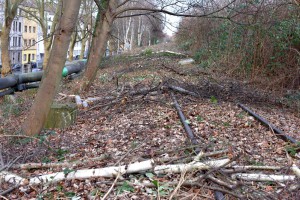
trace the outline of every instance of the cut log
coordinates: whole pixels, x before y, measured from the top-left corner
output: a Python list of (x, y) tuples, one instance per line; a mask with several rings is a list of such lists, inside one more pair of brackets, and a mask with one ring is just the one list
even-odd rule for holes
[(296, 175), (300, 178), (300, 170), (294, 163), (291, 168), (291, 169), (294, 173)]
[(291, 181), (295, 180), (296, 176), (292, 175), (274, 175), (262, 174), (244, 173), (239, 173), (235, 174), (232, 174), (232, 178), (237, 179), (249, 181), (256, 181), (260, 182), (269, 181), (280, 182)]
[(81, 97), (78, 95), (75, 96), (75, 101), (78, 107), (82, 107), (82, 102), (83, 104)]

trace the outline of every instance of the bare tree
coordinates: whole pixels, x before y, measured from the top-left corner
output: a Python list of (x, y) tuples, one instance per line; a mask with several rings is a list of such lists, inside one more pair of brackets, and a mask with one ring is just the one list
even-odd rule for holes
[[(35, 0), (30, 2), (26, 2), (29, 9), (31, 7), (36, 7), (38, 11), (38, 15), (37, 15), (29, 10), (26, 9), (26, 7), (20, 7), (21, 10), (25, 13), (27, 13), (27, 15), (29, 18), (38, 22), (41, 28), (42, 32), (42, 38), (44, 46), (44, 53), (43, 64), (44, 68), (46, 68), (49, 61), (50, 51), (52, 46), (54, 35), (55, 30), (61, 14), (61, 0), (54, 1), (52, 0)], [(54, 14), (54, 15), (53, 19), (49, 19), (50, 14)], [(50, 22), (51, 20), (51, 24), (50, 26)]]
[(66, 60), (67, 52), (72, 34), (76, 25), (80, 6), (82, 0), (62, 0), (62, 13), (55, 35), (53, 45), (51, 51), (49, 60), (48, 65), (44, 73), (41, 85), (39, 89), (34, 103), (30, 110), (27, 120), (31, 123), (23, 123), (23, 130), (26, 135), (30, 135), (39, 134), (43, 127), (48, 114), (55, 95), (62, 77), (61, 74)]

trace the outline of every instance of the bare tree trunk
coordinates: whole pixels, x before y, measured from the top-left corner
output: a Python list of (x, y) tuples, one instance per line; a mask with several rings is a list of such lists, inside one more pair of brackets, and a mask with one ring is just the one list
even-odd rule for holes
[(83, 59), (84, 57), (86, 46), (86, 45), (88, 38), (89, 37), (85, 36), (84, 37), (81, 42), (81, 46), (80, 59)]
[[(61, 11), (62, 0), (59, 0), (57, 3), (58, 6), (57, 6), (51, 27), (50, 33), (48, 35), (47, 30), (48, 26), (47, 23), (47, 19), (46, 19), (42, 21), (41, 20), (42, 24), (40, 23), (41, 26), (45, 28), (42, 28), (44, 40), (44, 53), (43, 68), (46, 69), (48, 65), (50, 54), (52, 46), (53, 39), (54, 37), (54, 33), (59, 20), (60, 19)], [(44, 13), (43, 14), (44, 16)]]
[(74, 48), (76, 43), (77, 35), (77, 31), (76, 31), (72, 34), (71, 39), (71, 40), (69, 48), (69, 56), (68, 54), (69, 58), (69, 61), (72, 61), (74, 56)]
[(10, 71), (11, 70), (10, 66), (11, 60), (10, 62), (9, 47), (9, 37), (11, 25), (11, 21), (8, 27), (5, 25), (2, 30), (1, 41), (1, 48), (2, 52), (1, 56), (2, 62), (2, 70), (1, 72), (2, 76), (6, 76)]
[(53, 40), (49, 41), (49, 39), (45, 39), (44, 42), (44, 53), (43, 66), (44, 70), (46, 68), (49, 61), (50, 54), (52, 42), (51, 41)]
[(92, 43), (88, 59), (86, 66), (87, 66), (86, 70), (81, 81), (81, 84), (79, 88), (80, 91), (86, 90), (90, 87), (96, 76), (99, 66), (100, 63), (105, 52), (108, 36), (110, 32), (113, 21), (113, 10), (115, 10), (116, 6), (116, 0), (112, 0), (110, 1), (109, 2), (108, 7), (101, 11), (98, 11), (98, 14), (95, 27), (95, 31), (94, 31)]
[(24, 122), (23, 126), (23, 130), (26, 135), (30, 135), (39, 134), (43, 127), (50, 109), (52, 103), (62, 77), (61, 73), (66, 60), (67, 52), (72, 34), (74, 30), (77, 21), (81, 0), (62, 0), (63, 10), (62, 14), (58, 28), (58, 31), (55, 37), (50, 56), (50, 61), (46, 69), (34, 103), (30, 111), (27, 121)]
[(134, 36), (135, 30), (134, 32), (135, 24), (133, 20), (131, 31), (130, 47), (130, 50), (132, 50), (134, 42)]

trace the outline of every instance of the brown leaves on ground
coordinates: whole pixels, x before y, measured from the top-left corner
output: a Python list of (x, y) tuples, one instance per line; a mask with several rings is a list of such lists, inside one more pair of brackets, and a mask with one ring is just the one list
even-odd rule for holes
[[(80, 110), (76, 123), (72, 126), (63, 130), (47, 130), (43, 134), (53, 149), (49, 150), (37, 141), (0, 137), (2, 146), (1, 151), (5, 164), (19, 155), (23, 157), (15, 163), (34, 162), (51, 162), (72, 161), (80, 159), (96, 157), (108, 153), (112, 158), (100, 162), (90, 163), (87, 167), (97, 167), (113, 166), (117, 163), (121, 165), (154, 157), (165, 157), (184, 158), (193, 156), (193, 152), (181, 123), (167, 91), (159, 91), (152, 95), (146, 95), (137, 97), (128, 95), (123, 97), (118, 103), (113, 104), (109, 101), (97, 102), (95, 109)], [(247, 99), (240, 95), (232, 96), (234, 89), (225, 96), (219, 86), (213, 81), (203, 85), (203, 80), (209, 80), (209, 75), (200, 75), (194, 72), (200, 69), (195, 65), (187, 68), (177, 65), (180, 58), (154, 55), (149, 57), (137, 56), (112, 58), (104, 62), (103, 68), (99, 72), (96, 80), (90, 91), (80, 97), (103, 97), (127, 93), (156, 86), (163, 80), (191, 90), (204, 98), (196, 98), (180, 94), (175, 94), (196, 137), (205, 140), (198, 145), (207, 152), (228, 149), (227, 157), (231, 158), (235, 157), (237, 152), (243, 152), (236, 162), (240, 165), (266, 165), (285, 166), (288, 162), (285, 151), (286, 143), (279, 139), (268, 129), (241, 110), (234, 102)], [(42, 187), (32, 188), (30, 192), (25, 194), (15, 190), (6, 197), (10, 199), (27, 199), (40, 197), (44, 199), (79, 197), (86, 199), (100, 199), (108, 190), (114, 179), (96, 178), (98, 179), (64, 181), (44, 189)], [(133, 186), (126, 185), (126, 181), (133, 182), (152, 182), (145, 174), (138, 174), (120, 177), (119, 183), (108, 198), (125, 199), (157, 199), (157, 189), (151, 187)], [(299, 140), (300, 121), (298, 117), (287, 110), (272, 106), (266, 107), (261, 104), (248, 105), (279, 128), (283, 128), (286, 133)], [(298, 196), (297, 192), (286, 193), (283, 186), (276, 183), (272, 186), (261, 183), (246, 185), (242, 188), (245, 194), (257, 191), (280, 198), (287, 194), (291, 199)], [(12, 111), (7, 113), (9, 117), (0, 122), (4, 134), (17, 133), (19, 121), (26, 119), (26, 108), (16, 115)], [(178, 198), (189, 196), (192, 199), (212, 199), (214, 194), (212, 190), (202, 188), (198, 186), (191, 187), (181, 187), (177, 194)], [(154, 178), (161, 186), (161, 199), (167, 199), (172, 190), (168, 187), (168, 182), (180, 179), (180, 175), (170, 175)], [(27, 177), (65, 170), (60, 168), (55, 169), (24, 171), (16, 170), (15, 173)], [(27, 98), (28, 92), (16, 94), (16, 98), (25, 100), (15, 106), (29, 108), (34, 94)], [(66, 80), (61, 92), (67, 94), (71, 91), (74, 85)], [(187, 174), (187, 179), (192, 179), (198, 176), (201, 172)], [(10, 185), (5, 184), (0, 186), (0, 192), (9, 189)], [(176, 69), (181, 74), (165, 69), (163, 65)], [(213, 183), (202, 182), (203, 185), (221, 187)], [(0, 112), (5, 113), (5, 106), (2, 101)], [(230, 195), (226, 195), (226, 199), (235, 199)], [(300, 164), (299, 159), (293, 159), (296, 164)], [(87, 166), (80, 166), (75, 169), (82, 169)], [(64, 102), (73, 100), (64, 98)], [(264, 99), (256, 96), (253, 99)], [(191, 75), (188, 70), (193, 71)]]

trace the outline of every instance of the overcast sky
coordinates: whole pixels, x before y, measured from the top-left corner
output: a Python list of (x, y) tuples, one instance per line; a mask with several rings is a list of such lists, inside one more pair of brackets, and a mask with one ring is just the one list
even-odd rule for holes
[(165, 25), (164, 32), (171, 36), (177, 31), (177, 28), (181, 19), (181, 17), (178, 17), (170, 15), (166, 15), (166, 21)]

